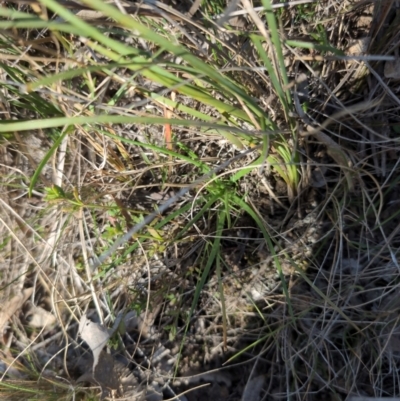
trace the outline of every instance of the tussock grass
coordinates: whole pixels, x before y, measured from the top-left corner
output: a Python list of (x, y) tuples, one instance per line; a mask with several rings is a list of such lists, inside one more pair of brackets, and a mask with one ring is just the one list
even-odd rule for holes
[[(140, 6), (84, 0), (80, 11), (53, 0), (41, 0), (38, 6), (10, 2), (0, 9), (0, 27), (1, 165), (1, 279), (3, 306), (16, 309), (12, 316), (0, 315), (4, 333), (2, 343), (3, 361), (0, 394), (5, 399), (51, 398), (58, 392), (66, 399), (93, 397), (75, 387), (88, 365), (87, 351), (77, 335), (77, 322), (86, 311), (108, 328), (120, 313), (136, 312), (137, 326), (123, 329), (109, 343), (119, 357), (144, 364), (159, 351), (172, 350), (175, 362), (159, 376), (190, 376), (217, 368), (216, 378), (228, 371), (230, 383), (226, 391), (232, 399), (246, 399), (253, 384), (261, 390), (252, 399), (274, 398), (339, 400), (351, 395), (398, 396), (397, 362), (398, 220), (397, 206), (398, 88), (368, 53), (362, 61), (350, 60), (352, 43), (367, 35), (384, 18), (371, 7), (325, 1), (279, 8), (269, 0), (262, 1), (263, 11), (254, 11), (248, 1), (240, 2), (247, 16), (219, 21), (218, 16), (230, 4), (213, 2), (194, 7), (190, 18), (186, 10), (161, 4)], [(367, 50), (380, 56), (391, 57), (399, 37), (393, 28), (398, 16), (390, 10)], [(262, 293), (261, 299), (248, 299), (257, 285), (250, 276), (256, 267), (256, 277), (269, 270), (266, 260), (276, 269), (279, 289)], [(163, 388), (165, 397), (194, 388), (194, 381), (183, 384), (173, 380)], [(157, 389), (151, 381), (138, 384), (137, 391)], [(318, 236), (307, 244), (311, 226), (318, 228)], [(96, 21), (81, 12), (88, 7), (96, 12)], [(303, 249), (301, 259), (293, 253), (293, 242)], [(211, 399), (210, 390), (198, 389), (204, 399)], [(145, 366), (156, 375), (156, 361)]]

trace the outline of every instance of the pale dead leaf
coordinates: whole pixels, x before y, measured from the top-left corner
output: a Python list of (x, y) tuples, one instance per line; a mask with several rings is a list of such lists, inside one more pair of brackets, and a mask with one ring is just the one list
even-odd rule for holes
[(254, 377), (249, 381), (247, 383), (241, 399), (241, 401), (257, 401), (261, 400), (261, 391), (266, 380), (266, 376), (264, 375), (259, 375), (261, 376)]
[(398, 59), (394, 61), (388, 61), (385, 63), (384, 70), (384, 74), (385, 78), (395, 79), (396, 80), (400, 80), (400, 59)]
[(81, 9), (83, 10), (79, 10), (76, 14), (78, 16), (82, 19), (85, 20), (97, 20), (103, 18), (104, 18), (104, 13), (103, 13), (100, 11), (85, 9)]
[(370, 37), (363, 37), (358, 39), (352, 43), (350, 45), (347, 49), (347, 54), (350, 55), (359, 55), (365, 53), (368, 49), (371, 39)]
[(22, 306), (26, 301), (33, 293), (33, 287), (22, 290), (22, 293), (14, 296), (7, 301), (2, 302), (3, 306), (0, 310), (0, 333), (2, 333), (3, 329), (10, 317), (14, 315)]
[(49, 329), (53, 327), (56, 321), (56, 317), (50, 312), (39, 306), (36, 306), (32, 304), (29, 310), (25, 316), (25, 319), (30, 327), (39, 328), (45, 328)]
[(88, 319), (85, 313), (81, 318), (79, 324), (79, 330), (78, 332), (80, 336), (88, 345), (92, 351), (94, 360), (93, 365), (93, 372), (94, 372), (100, 356), (102, 350), (110, 337), (108, 330), (103, 326)]

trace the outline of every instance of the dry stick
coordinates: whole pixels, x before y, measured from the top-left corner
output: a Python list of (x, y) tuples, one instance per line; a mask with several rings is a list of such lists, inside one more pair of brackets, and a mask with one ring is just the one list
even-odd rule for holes
[[(126, 6), (123, 11), (118, 7), (119, 11), (124, 13), (128, 13), (133, 15), (137, 15), (154, 17), (160, 17), (160, 13), (154, 5), (149, 2), (149, 4), (131, 4), (130, 6)], [(81, 4), (74, 1), (62, 0), (58, 0), (58, 3), (63, 7), (77, 11), (92, 10), (91, 7), (84, 4)], [(32, 5), (38, 3), (38, 0), (9, 0), (11, 3), (20, 4)]]
[(365, 61), (363, 62), (372, 61), (395, 61), (399, 59), (394, 55), (393, 56), (389, 55), (369, 54), (371, 55), (356, 55), (342, 56), (338, 55), (328, 56), (304, 56), (298, 57), (298, 59), (305, 60), (312, 60), (319, 61), (330, 60), (353, 61)]
[(81, 239), (82, 245), (83, 260), (88, 280), (89, 287), (92, 294), (92, 298), (96, 308), (101, 324), (104, 325), (104, 320), (102, 312), (98, 298), (95, 290), (91, 273), (89, 258), (85, 244), (85, 239), (83, 227), (83, 215), (82, 208), (80, 208), (79, 213), (78, 219), (79, 229), (79, 234)]
[(214, 174), (224, 169), (233, 162), (253, 152), (259, 148), (259, 146), (257, 147), (243, 152), (222, 164), (193, 182), (186, 187), (181, 189), (176, 195), (170, 198), (160, 206), (153, 212), (145, 217), (142, 222), (138, 223), (125, 234), (115, 241), (113, 245), (96, 259), (92, 265), (92, 269), (99, 267), (102, 263), (116, 251), (118, 247), (129, 241), (131, 237), (147, 225), (148, 225), (158, 216), (163, 213), (180, 199), (188, 192), (211, 177)]
[[(271, 9), (274, 9), (292, 7), (299, 5), (305, 4), (314, 3), (318, 2), (320, 0), (298, 0), (294, 1), (289, 1), (289, 2), (273, 4)], [(245, 15), (249, 13), (248, 9), (244, 9), (246, 10), (241, 10), (232, 12), (229, 14), (229, 18), (231, 18), (235, 16)], [(259, 7), (255, 7), (251, 9), (255, 12), (264, 11), (266, 9), (262, 6)], [(216, 16), (216, 18), (220, 18), (225, 16), (225, 14), (220, 14), (222, 15)]]
[(201, 5), (202, 0), (195, 0), (192, 5), (188, 12), (188, 16), (193, 17), (193, 15), (197, 12)]

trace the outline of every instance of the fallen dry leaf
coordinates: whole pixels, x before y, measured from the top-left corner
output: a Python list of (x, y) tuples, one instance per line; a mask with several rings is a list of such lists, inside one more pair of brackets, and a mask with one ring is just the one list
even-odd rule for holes
[(98, 363), (100, 354), (107, 342), (110, 337), (108, 330), (103, 326), (88, 319), (86, 314), (83, 314), (80, 320), (79, 327), (79, 333), (80, 337), (86, 342), (92, 351), (94, 360), (93, 365), (93, 373), (95, 370), (96, 366)]
[(2, 333), (5, 325), (10, 318), (12, 316), (19, 310), (26, 301), (33, 293), (33, 287), (22, 290), (22, 293), (14, 296), (10, 299), (2, 302), (3, 306), (0, 310), (0, 333)]
[(25, 314), (25, 319), (30, 327), (51, 329), (56, 322), (56, 317), (50, 312), (39, 306), (31, 304), (29, 311)]
[(398, 59), (394, 61), (388, 61), (385, 63), (384, 70), (384, 74), (385, 78), (387, 78), (399, 80), (400, 78), (400, 59)]

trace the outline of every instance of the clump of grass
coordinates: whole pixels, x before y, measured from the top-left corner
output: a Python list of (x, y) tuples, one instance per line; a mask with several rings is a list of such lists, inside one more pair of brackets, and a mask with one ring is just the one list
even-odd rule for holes
[(40, 381), (20, 380), (8, 380), (0, 383), (0, 394), (2, 399), (10, 401), (26, 399), (35, 400), (43, 399), (51, 401), (52, 400), (60, 400), (64, 401), (77, 400), (93, 401), (99, 398), (95, 395), (90, 393), (89, 389), (80, 389), (76, 386), (68, 385), (58, 380), (42, 378)]

